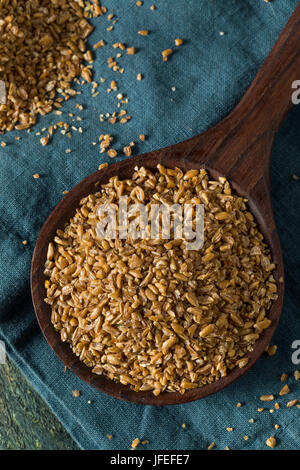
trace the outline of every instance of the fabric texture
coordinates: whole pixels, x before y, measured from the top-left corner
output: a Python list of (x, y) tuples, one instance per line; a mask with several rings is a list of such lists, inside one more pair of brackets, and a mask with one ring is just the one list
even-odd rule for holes
[[(213, 440), (217, 449), (267, 449), (265, 440), (274, 434), (278, 449), (298, 449), (300, 445), (299, 408), (286, 408), (286, 401), (299, 397), (300, 381), (296, 382), (291, 375), (296, 368), (291, 359), (293, 341), (300, 339), (300, 254), (298, 245), (300, 240), (300, 181), (292, 178), (293, 173), (300, 176), (300, 140), (299, 131), (300, 105), (293, 108), (278, 133), (272, 153), (271, 172), (273, 206), (282, 246), (286, 275), (285, 301), (281, 319), (272, 343), (278, 346), (278, 352), (271, 358), (264, 354), (252, 369), (228, 388), (203, 400), (179, 406), (154, 407), (137, 405), (119, 401), (99, 392), (81, 381), (70, 371), (64, 372), (64, 366), (48, 346), (38, 326), (31, 301), (29, 281), (30, 263), (36, 238), (45, 219), (63, 196), (63, 191), (71, 188), (89, 174), (97, 170), (100, 163), (111, 160), (91, 143), (98, 140), (99, 134), (114, 134), (116, 148), (120, 150), (131, 141), (136, 141), (135, 155), (182, 141), (205, 130), (227, 115), (244, 94), (298, 3), (292, 0), (274, 0), (271, 4), (260, 0), (187, 0), (155, 0), (156, 10), (150, 11), (151, 1), (145, 0), (142, 7), (137, 7), (134, 0), (106, 0), (105, 4), (118, 20), (112, 32), (106, 31), (111, 22), (104, 16), (94, 20), (95, 30), (88, 40), (91, 45), (104, 38), (108, 45), (96, 51), (93, 76), (98, 83), (101, 76), (107, 79), (97, 87), (99, 94), (93, 98), (90, 85), (76, 87), (82, 92), (63, 106), (61, 116), (49, 115), (41, 118), (30, 133), (15, 131), (0, 137), (8, 145), (0, 147), (1, 223), (0, 248), (0, 339), (5, 341), (8, 353), (44, 399), (82, 449), (128, 449), (134, 437), (150, 440), (147, 449), (206, 449)], [(99, 114), (118, 110), (116, 92), (106, 93), (111, 80), (116, 80), (122, 93), (130, 99), (125, 107), (133, 119), (124, 125), (99, 122)], [(72, 139), (57, 131), (47, 147), (42, 147), (36, 133), (61, 120), (83, 128), (82, 134), (71, 129)], [(121, 41), (138, 49), (135, 56), (123, 55), (118, 61), (125, 69), (124, 75), (107, 68), (107, 58), (117, 53), (112, 44)], [(165, 64), (162, 60), (161, 51), (172, 46), (176, 37), (184, 38), (184, 43)], [(288, 372), (291, 393), (283, 397), (277, 396), (281, 388), (280, 375)], [(281, 409), (270, 412), (275, 403), (261, 403), (259, 396), (274, 393)], [(136, 33), (143, 28), (152, 32), (145, 38)], [(149, 137), (144, 143), (138, 142), (138, 136), (143, 133)], [(74, 389), (82, 391), (79, 399), (71, 396)], [(67, 113), (82, 117), (82, 121), (72, 120)], [(135, 79), (139, 72), (145, 77), (141, 82)], [(83, 105), (83, 111), (76, 110), (76, 102)], [(39, 180), (32, 177), (33, 173), (40, 173)], [(258, 413), (258, 407), (264, 407), (265, 411)], [(233, 427), (233, 432), (226, 431), (226, 427)], [(107, 433), (112, 434), (112, 440), (107, 439)], [(276, 423), (281, 427), (277, 430), (273, 429)], [(239, 408), (235, 405), (239, 402), (244, 405)], [(26, 247), (21, 241), (28, 240)]]

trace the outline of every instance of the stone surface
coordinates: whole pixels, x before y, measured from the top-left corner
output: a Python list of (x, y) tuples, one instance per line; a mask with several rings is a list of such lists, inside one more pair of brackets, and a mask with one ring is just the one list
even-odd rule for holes
[(17, 367), (9, 359), (5, 365), (0, 365), (0, 449), (19, 449), (70, 450), (74, 450), (78, 448), (75, 443), (56, 418), (45, 403), (23, 376)]

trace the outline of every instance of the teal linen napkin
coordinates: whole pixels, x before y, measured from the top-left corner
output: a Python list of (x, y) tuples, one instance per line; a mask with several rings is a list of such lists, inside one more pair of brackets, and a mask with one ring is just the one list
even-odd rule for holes
[[(120, 150), (131, 141), (137, 142), (134, 153), (141, 153), (176, 143), (203, 131), (227, 115), (247, 89), (298, 2), (291, 0), (275, 0), (270, 4), (260, 0), (145, 0), (142, 7), (137, 7), (134, 0), (107, 0), (106, 5), (118, 20), (112, 32), (106, 31), (110, 23), (105, 16), (94, 20), (95, 30), (89, 39), (91, 45), (103, 38), (108, 44), (96, 52), (94, 80), (107, 79), (98, 86), (98, 96), (92, 97), (91, 86), (77, 87), (82, 93), (64, 105), (61, 116), (49, 115), (40, 119), (30, 133), (15, 131), (0, 137), (8, 145), (0, 147), (1, 223), (0, 246), (0, 338), (5, 341), (8, 353), (48, 404), (82, 449), (128, 449), (134, 437), (148, 440), (147, 449), (206, 449), (212, 441), (217, 449), (266, 449), (265, 440), (272, 435), (276, 436), (278, 449), (295, 449), (300, 447), (299, 408), (286, 408), (286, 401), (299, 397), (300, 382), (293, 380), (292, 373), (297, 367), (291, 360), (293, 341), (300, 339), (300, 255), (298, 245), (300, 241), (300, 181), (292, 178), (293, 173), (300, 176), (300, 142), (299, 129), (300, 107), (296, 105), (282, 126), (275, 143), (272, 155), (271, 175), (274, 211), (282, 245), (286, 272), (286, 296), (281, 320), (273, 341), (279, 348), (273, 357), (263, 356), (247, 374), (226, 389), (201, 401), (179, 406), (156, 407), (135, 405), (116, 400), (93, 389), (64, 368), (45, 341), (37, 325), (30, 297), (29, 282), (30, 263), (36, 238), (45, 219), (67, 190), (98, 168), (99, 163), (112, 161), (93, 144), (102, 133), (114, 134), (116, 148)], [(99, 115), (117, 110), (117, 92), (106, 93), (111, 80), (116, 80), (122, 93), (129, 98), (126, 108), (132, 119), (125, 125), (99, 121)], [(71, 130), (72, 139), (57, 131), (47, 147), (42, 147), (36, 133), (61, 120), (67, 121), (84, 132)], [(139, 50), (135, 56), (123, 55), (118, 61), (125, 70), (124, 75), (107, 68), (107, 57), (117, 55), (112, 43), (120, 41)], [(161, 50), (172, 47), (177, 36), (185, 42), (166, 63), (162, 63)], [(291, 394), (278, 398), (281, 387), (280, 375), (288, 372)], [(274, 393), (281, 409), (271, 412), (275, 402), (264, 404), (259, 399), (260, 395)], [(145, 38), (136, 33), (143, 28), (152, 32)], [(138, 136), (144, 132), (148, 137), (144, 144), (138, 141)], [(74, 389), (82, 391), (79, 399), (71, 396)], [(68, 113), (81, 116), (82, 121), (72, 120)], [(141, 82), (135, 79), (139, 72), (145, 77)], [(83, 111), (76, 110), (76, 102), (83, 105)], [(40, 173), (39, 180), (32, 177), (33, 173)], [(152, 3), (156, 5), (156, 11), (149, 10)], [(256, 410), (260, 407), (266, 408), (261, 414)], [(281, 425), (278, 430), (273, 429), (275, 424)]]

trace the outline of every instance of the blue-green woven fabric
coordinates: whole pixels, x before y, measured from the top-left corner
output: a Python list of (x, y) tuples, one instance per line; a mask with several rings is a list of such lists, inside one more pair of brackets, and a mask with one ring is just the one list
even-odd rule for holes
[[(141, 153), (179, 142), (203, 131), (227, 115), (247, 89), (298, 2), (291, 0), (273, 0), (270, 4), (260, 0), (145, 0), (142, 7), (137, 7), (134, 0), (106, 0), (106, 5), (118, 20), (112, 32), (106, 31), (111, 22), (105, 17), (94, 20), (95, 30), (89, 39), (91, 45), (103, 38), (108, 44), (96, 52), (94, 80), (107, 79), (98, 88), (99, 94), (93, 98), (90, 84), (77, 88), (83, 93), (64, 104), (61, 116), (49, 115), (40, 119), (30, 133), (15, 131), (0, 137), (8, 144), (0, 149), (1, 225), (0, 256), (0, 338), (5, 341), (8, 353), (48, 404), (82, 449), (128, 449), (134, 437), (150, 440), (147, 449), (205, 449), (214, 440), (217, 449), (266, 449), (265, 439), (272, 435), (276, 436), (278, 449), (296, 449), (300, 447), (300, 409), (285, 407), (287, 400), (300, 397), (300, 381), (296, 382), (291, 374), (297, 367), (291, 360), (293, 341), (300, 339), (300, 181), (292, 178), (293, 173), (300, 176), (300, 106), (295, 106), (282, 126), (276, 140), (272, 155), (271, 176), (274, 211), (282, 245), (286, 274), (286, 293), (282, 317), (273, 341), (278, 347), (276, 355), (262, 357), (246, 375), (218, 394), (191, 404), (162, 407), (141, 406), (119, 401), (97, 391), (80, 380), (68, 370), (65, 374), (63, 365), (48, 346), (39, 329), (34, 313), (30, 295), (29, 280), (30, 263), (35, 242), (44, 220), (62, 197), (62, 193), (96, 170), (101, 162), (112, 161), (91, 144), (102, 134), (114, 134), (115, 148), (120, 150), (131, 141), (138, 142), (138, 134), (145, 133), (149, 138), (136, 146), (135, 153)], [(99, 114), (117, 110), (117, 92), (107, 93), (111, 79), (118, 82), (120, 91), (130, 98), (126, 108), (132, 119), (126, 124), (112, 124), (99, 122)], [(82, 134), (72, 129), (72, 139), (57, 131), (47, 147), (42, 147), (35, 133), (61, 120), (68, 121), (76, 127), (82, 127)], [(111, 43), (120, 42), (137, 47), (138, 53), (133, 56), (124, 55), (117, 60), (125, 70), (124, 75), (107, 68), (107, 58), (117, 54)], [(184, 38), (184, 43), (165, 64), (162, 60), (161, 51), (172, 46), (176, 37)], [(280, 375), (288, 372), (291, 394), (281, 397), (277, 396), (281, 388)], [(259, 396), (274, 393), (278, 398), (280, 409), (270, 413), (275, 403), (261, 403)], [(136, 33), (143, 28), (152, 32), (145, 38)], [(71, 121), (68, 112), (82, 117), (82, 121)], [(82, 391), (79, 399), (71, 396), (74, 389)], [(145, 77), (141, 82), (135, 79), (139, 72)], [(76, 102), (83, 105), (83, 111), (76, 110)], [(33, 173), (40, 173), (40, 179), (33, 179)], [(153, 1), (157, 10), (149, 10)], [(266, 409), (260, 413), (256, 409), (262, 406)], [(281, 425), (278, 430), (273, 429), (275, 424)], [(29, 240), (25, 247), (21, 240)], [(239, 408), (235, 405), (239, 402), (244, 405)], [(105, 436), (112, 433), (111, 441)], [(225, 431), (232, 426), (233, 432)]]

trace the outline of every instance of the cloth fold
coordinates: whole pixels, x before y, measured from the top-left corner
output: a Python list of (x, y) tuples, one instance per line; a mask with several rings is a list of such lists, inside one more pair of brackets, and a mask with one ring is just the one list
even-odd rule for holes
[[(12, 132), (0, 137), (8, 145), (0, 148), (0, 225), (0, 339), (5, 342), (8, 353), (44, 399), (82, 449), (129, 449), (133, 438), (148, 439), (147, 449), (205, 449), (213, 441), (218, 449), (267, 449), (265, 442), (272, 434), (277, 438), (277, 449), (298, 449), (300, 445), (299, 408), (286, 408), (286, 401), (299, 397), (300, 381), (296, 382), (292, 375), (298, 364), (292, 364), (292, 342), (300, 338), (300, 255), (298, 246), (300, 238), (300, 182), (292, 175), (300, 175), (300, 139), (299, 130), (300, 106), (295, 106), (281, 127), (273, 147), (271, 167), (272, 201), (283, 252), (286, 274), (286, 295), (281, 320), (272, 343), (278, 346), (278, 352), (271, 358), (264, 354), (248, 373), (223, 391), (200, 401), (184, 405), (160, 407), (142, 406), (119, 401), (99, 392), (81, 381), (69, 371), (64, 373), (64, 367), (45, 341), (36, 321), (30, 297), (29, 276), (31, 258), (36, 238), (45, 219), (67, 190), (98, 168), (100, 163), (112, 161), (104, 154), (99, 153), (98, 139), (100, 134), (112, 134), (121, 159), (122, 147), (136, 141), (135, 153), (142, 153), (182, 141), (205, 130), (227, 115), (242, 97), (298, 3), (292, 0), (275, 0), (268, 4), (260, 0), (218, 0), (155, 1), (156, 9), (152, 11), (148, 0), (139, 8), (134, 1), (106, 0), (106, 6), (117, 20), (112, 32), (106, 30), (110, 24), (104, 16), (94, 20), (95, 30), (88, 40), (91, 46), (103, 38), (108, 44), (95, 52), (94, 80), (99, 83), (97, 96), (92, 97), (90, 85), (76, 86), (81, 93), (63, 105), (61, 117), (52, 114), (41, 118), (30, 132)], [(128, 123), (111, 125), (107, 120), (100, 122), (99, 115), (118, 111), (116, 95), (119, 91), (130, 100), (124, 106), (132, 118)], [(59, 121), (65, 121), (76, 128), (82, 127), (82, 133), (71, 128), (71, 139), (57, 131), (46, 148), (41, 146), (38, 132)], [(133, 56), (124, 55), (118, 61), (125, 70), (124, 75), (107, 68), (107, 58), (117, 54), (112, 44), (120, 41), (137, 48), (137, 54)], [(284, 372), (289, 374), (290, 395), (278, 397), (281, 388), (280, 375)], [(280, 410), (274, 409), (274, 402), (265, 404), (258, 399), (262, 394), (275, 394)], [(172, 46), (175, 52), (165, 64), (162, 60), (161, 51)], [(112, 79), (118, 82), (118, 92), (106, 93)], [(145, 28), (150, 30), (149, 36), (141, 37), (136, 32)], [(177, 36), (185, 40), (181, 48), (173, 45)], [(79, 399), (71, 396), (74, 389), (82, 391)], [(149, 136), (143, 144), (138, 138), (141, 133)], [(143, 73), (143, 81), (135, 80), (138, 73)], [(81, 112), (76, 107), (77, 103), (84, 105)], [(33, 173), (39, 173), (40, 179), (33, 179)], [(107, 82), (99, 82), (102, 76)], [(233, 432), (225, 431), (232, 426)]]

